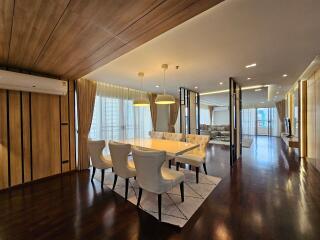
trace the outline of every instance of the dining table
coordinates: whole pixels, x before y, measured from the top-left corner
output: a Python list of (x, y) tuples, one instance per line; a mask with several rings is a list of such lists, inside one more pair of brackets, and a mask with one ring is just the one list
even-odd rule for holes
[(121, 141), (119, 142), (130, 144), (135, 147), (145, 148), (147, 149), (160, 151), (164, 151), (169, 155), (173, 156), (177, 156), (189, 151), (190, 151), (200, 146), (198, 145), (200, 144), (196, 144), (185, 142), (170, 140), (161, 139), (143, 138), (136, 138), (134, 139), (129, 139)]

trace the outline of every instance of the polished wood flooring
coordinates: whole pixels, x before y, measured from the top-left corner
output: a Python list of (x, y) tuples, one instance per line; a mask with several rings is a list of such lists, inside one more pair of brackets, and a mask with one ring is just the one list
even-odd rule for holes
[(244, 148), (242, 160), (239, 160), (233, 170), (229, 168), (228, 148), (219, 146), (209, 146), (207, 165), (209, 174), (223, 177), (222, 181), (183, 229), (159, 222), (107, 188), (101, 190), (99, 182), (90, 183), (90, 171), (75, 172), (20, 187), (7, 191), (0, 192), (0, 239), (172, 239), (219, 239), (223, 240), (244, 239), (320, 239), (320, 174), (311, 165), (295, 156), (278, 138), (257, 137), (250, 149)]

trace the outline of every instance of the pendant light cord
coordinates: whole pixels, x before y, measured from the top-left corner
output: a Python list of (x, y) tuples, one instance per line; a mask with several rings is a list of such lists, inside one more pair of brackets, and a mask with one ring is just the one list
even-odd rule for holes
[(164, 67), (164, 72), (163, 85), (164, 86), (163, 89), (163, 94), (165, 95), (166, 94), (165, 87), (165, 78), (166, 74), (165, 76), (166, 69)]

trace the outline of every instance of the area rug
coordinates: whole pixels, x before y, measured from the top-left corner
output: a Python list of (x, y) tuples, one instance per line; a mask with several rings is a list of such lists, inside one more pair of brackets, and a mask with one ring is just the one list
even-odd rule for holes
[(230, 141), (226, 141), (214, 140), (210, 140), (209, 143), (212, 144), (222, 145), (229, 146), (230, 145)]
[(242, 140), (242, 147), (249, 148), (251, 147), (253, 140), (252, 138), (245, 138), (243, 139)]
[[(199, 182), (197, 185), (195, 172), (183, 169), (179, 170), (185, 173), (184, 192), (184, 203), (181, 202), (181, 198), (179, 185), (174, 188), (169, 192), (162, 195), (162, 221), (176, 226), (183, 227), (202, 204), (209, 195), (215, 188), (221, 180), (221, 178), (207, 175), (200, 173), (199, 176)], [(144, 190), (140, 204), (140, 208), (154, 217), (158, 219), (158, 204), (157, 195)], [(130, 180), (128, 194), (128, 201), (136, 205), (139, 188), (136, 181), (132, 178)], [(114, 191), (123, 197), (125, 194), (125, 180), (119, 177), (118, 176), (117, 184)], [(104, 186), (112, 188), (114, 177), (114, 175), (111, 171), (105, 172)], [(95, 177), (99, 182), (101, 178), (100, 171), (96, 171)]]

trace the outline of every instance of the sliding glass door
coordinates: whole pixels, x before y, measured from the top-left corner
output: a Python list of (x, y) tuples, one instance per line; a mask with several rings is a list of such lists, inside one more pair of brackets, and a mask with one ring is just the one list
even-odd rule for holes
[(257, 125), (256, 123), (257, 129), (257, 135), (262, 135), (266, 136), (269, 135), (269, 131), (270, 127), (269, 122), (269, 109), (267, 108), (257, 108)]

